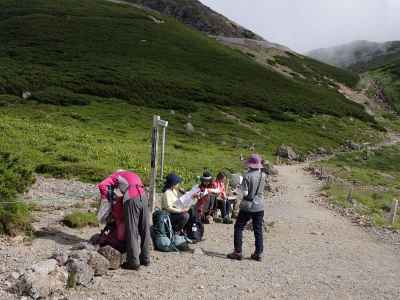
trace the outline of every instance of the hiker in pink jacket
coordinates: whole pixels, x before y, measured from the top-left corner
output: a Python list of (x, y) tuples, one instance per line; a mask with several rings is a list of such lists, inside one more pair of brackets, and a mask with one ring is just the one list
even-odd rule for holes
[[(98, 186), (102, 199), (108, 199), (108, 192), (110, 187), (113, 189), (119, 189), (123, 195), (123, 215), (125, 226), (127, 257), (127, 262), (122, 266), (128, 269), (138, 270), (141, 265), (149, 266), (150, 260), (149, 250), (150, 236), (150, 229), (148, 217), (148, 203), (142, 181), (138, 175), (129, 171), (118, 171), (102, 181)], [(139, 250), (139, 235), (141, 240), (140, 251)]]

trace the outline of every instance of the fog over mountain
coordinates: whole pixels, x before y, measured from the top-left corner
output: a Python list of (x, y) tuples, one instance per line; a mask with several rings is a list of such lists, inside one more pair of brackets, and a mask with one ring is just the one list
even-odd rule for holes
[(394, 0), (281, 0), (277, 1), (255, 0), (250, 1), (245, 0), (202, 0), (203, 3), (259, 34), (268, 40), (285, 45), (299, 52), (306, 52), (311, 50), (345, 44), (357, 40), (366, 40), (380, 42), (395, 40), (400, 40), (400, 0)]

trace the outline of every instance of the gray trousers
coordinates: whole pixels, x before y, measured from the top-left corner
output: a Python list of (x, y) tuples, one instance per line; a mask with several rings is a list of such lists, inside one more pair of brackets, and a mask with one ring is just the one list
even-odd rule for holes
[[(151, 239), (148, 210), (148, 202), (145, 196), (135, 199), (131, 199), (124, 201), (124, 215), (126, 234), (127, 263), (131, 265), (139, 265), (145, 263), (150, 262), (149, 248)], [(140, 246), (139, 243), (139, 237), (140, 239)]]

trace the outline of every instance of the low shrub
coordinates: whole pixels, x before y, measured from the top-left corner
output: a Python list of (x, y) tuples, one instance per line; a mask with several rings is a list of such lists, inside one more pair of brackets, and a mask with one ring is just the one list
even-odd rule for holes
[(64, 217), (63, 223), (67, 226), (73, 228), (81, 228), (89, 226), (94, 226), (92, 227), (98, 226), (98, 222), (95, 214), (90, 212), (83, 212), (78, 210), (74, 210), (74, 211)]
[(17, 194), (25, 192), (34, 181), (32, 171), (28, 168), (17, 158), (8, 153), (0, 153), (0, 234), (16, 235), (20, 232), (30, 232), (32, 229), (30, 224), (31, 220), (31, 211), (29, 205), (25, 203), (17, 201)]
[(56, 105), (66, 106), (75, 105), (87, 105), (91, 102), (85, 96), (78, 94), (72, 92), (63, 88), (57, 87), (50, 87), (46, 89), (41, 91), (39, 91), (34, 93), (32, 99), (33, 99), (41, 103)]

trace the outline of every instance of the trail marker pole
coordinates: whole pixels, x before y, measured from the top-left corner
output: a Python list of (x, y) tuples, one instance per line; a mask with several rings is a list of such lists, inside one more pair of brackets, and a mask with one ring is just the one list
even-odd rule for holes
[(157, 189), (158, 161), (159, 152), (158, 148), (159, 136), (159, 127), (163, 127), (162, 137), (161, 160), (161, 179), (163, 176), (164, 163), (165, 151), (166, 133), (166, 129), (168, 126), (168, 121), (161, 120), (160, 116), (156, 115), (153, 118), (152, 141), (151, 160), (151, 171), (150, 190), (149, 205), (149, 209), (151, 213), (154, 211), (154, 207), (156, 202)]
[(160, 116), (154, 116), (153, 119), (152, 140), (151, 161), (151, 174), (150, 191), (149, 208), (151, 213), (153, 212), (155, 203), (156, 201), (156, 189), (157, 169), (158, 147), (158, 141), (159, 137), (158, 128), (158, 121), (160, 120)]
[(397, 213), (399, 205), (399, 201), (398, 200), (394, 200), (393, 203), (391, 211), (391, 222), (393, 226), (397, 220)]
[(165, 152), (166, 136), (166, 132), (168, 125), (168, 121), (159, 120), (158, 125), (162, 127), (162, 142), (161, 149), (160, 168), (160, 179), (162, 180), (164, 176), (164, 170)]

